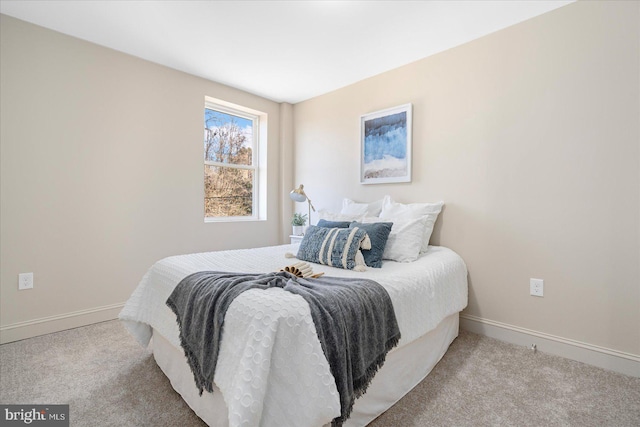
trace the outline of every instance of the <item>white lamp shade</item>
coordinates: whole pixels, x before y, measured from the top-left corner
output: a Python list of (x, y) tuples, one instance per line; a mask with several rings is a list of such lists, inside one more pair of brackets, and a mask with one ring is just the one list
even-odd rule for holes
[(296, 193), (294, 189), (293, 191), (290, 192), (290, 198), (293, 200), (297, 202), (302, 202), (306, 201), (307, 198), (306, 197), (304, 194)]
[(295, 189), (290, 192), (290, 198), (295, 201), (298, 202), (303, 202), (307, 200), (307, 197), (305, 192), (304, 191), (304, 187), (305, 186), (301, 185), (299, 187)]

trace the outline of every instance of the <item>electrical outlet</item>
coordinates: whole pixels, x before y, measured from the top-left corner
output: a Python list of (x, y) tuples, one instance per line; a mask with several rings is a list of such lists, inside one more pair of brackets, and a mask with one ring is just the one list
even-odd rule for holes
[(530, 278), (530, 295), (534, 296), (543, 297), (544, 284), (544, 280), (540, 279), (538, 279)]
[(33, 273), (20, 273), (19, 276), (19, 281), (18, 286), (19, 290), (32, 289), (34, 285)]

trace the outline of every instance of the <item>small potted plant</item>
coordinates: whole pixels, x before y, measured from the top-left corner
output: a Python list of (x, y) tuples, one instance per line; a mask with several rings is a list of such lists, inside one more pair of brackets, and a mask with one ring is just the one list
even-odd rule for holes
[(303, 234), (303, 228), (306, 224), (307, 218), (307, 214), (294, 213), (291, 222), (293, 230), (293, 235), (298, 235), (298, 236)]

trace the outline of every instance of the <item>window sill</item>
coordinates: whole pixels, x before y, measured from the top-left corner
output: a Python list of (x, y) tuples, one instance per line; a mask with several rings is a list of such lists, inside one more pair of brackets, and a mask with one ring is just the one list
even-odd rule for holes
[(203, 219), (205, 223), (219, 223), (242, 222), (259, 222), (266, 221), (266, 218), (250, 217), (221, 217), (217, 218), (213, 217), (208, 217)]

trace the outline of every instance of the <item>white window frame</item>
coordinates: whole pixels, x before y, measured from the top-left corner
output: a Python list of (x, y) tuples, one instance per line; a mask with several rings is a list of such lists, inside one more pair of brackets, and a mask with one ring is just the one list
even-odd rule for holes
[[(204, 222), (228, 222), (259, 221), (266, 220), (266, 171), (267, 167), (266, 156), (266, 142), (267, 114), (262, 112), (214, 98), (205, 97), (204, 108), (247, 119), (252, 121), (252, 165), (242, 165), (204, 160), (204, 166), (213, 166), (249, 170), (253, 170), (252, 216), (244, 216), (204, 217)], [(203, 213), (206, 194), (203, 176)]]

